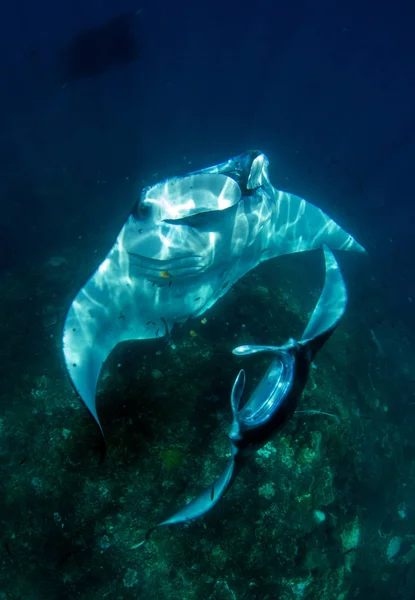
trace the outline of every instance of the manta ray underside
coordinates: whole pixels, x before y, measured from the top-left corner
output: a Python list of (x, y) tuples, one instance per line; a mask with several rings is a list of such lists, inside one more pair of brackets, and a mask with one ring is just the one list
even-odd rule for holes
[(269, 180), (267, 156), (258, 151), (250, 151), (213, 167), (163, 181), (144, 190), (105, 259), (76, 295), (69, 309), (64, 326), (63, 349), (67, 370), (74, 386), (102, 431), (96, 407), (96, 387), (103, 363), (117, 344), (124, 341), (154, 338), (171, 330), (174, 324), (202, 315), (238, 280), (261, 262), (280, 255), (315, 249), (325, 243), (329, 248), (365, 252), (360, 244), (318, 208), (295, 195), (275, 189)]

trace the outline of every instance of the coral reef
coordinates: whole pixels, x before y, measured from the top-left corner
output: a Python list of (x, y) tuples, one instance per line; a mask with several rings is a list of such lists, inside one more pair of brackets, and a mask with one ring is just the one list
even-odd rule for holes
[[(28, 271), (8, 273), (1, 285), (1, 343), (0, 454), (2, 468), (0, 600), (99, 599), (129, 600), (134, 598), (230, 600), (362, 599), (369, 589), (379, 598), (409, 598), (403, 586), (415, 576), (415, 541), (412, 511), (415, 481), (412, 439), (402, 411), (393, 406), (397, 377), (409, 406), (412, 396), (415, 357), (398, 327), (383, 346), (385, 357), (376, 353), (371, 329), (362, 327), (362, 310), (369, 314), (370, 306), (351, 306), (344, 322), (318, 358), (299, 408), (333, 414), (299, 414), (252, 459), (225, 498), (204, 520), (157, 531), (145, 547), (135, 551), (129, 549), (150, 525), (155, 524), (195, 496), (219, 474), (230, 450), (226, 436), (230, 421), (230, 389), (243, 360), (230, 354), (233, 347), (245, 343), (279, 343), (291, 336), (300, 335), (318, 292), (319, 266), (314, 258), (290, 257), (255, 270), (235, 286), (203, 319), (197, 319), (173, 330), (171, 338), (142, 343), (127, 343), (117, 348), (105, 366), (100, 383), (99, 408), (107, 438), (107, 456), (100, 466), (100, 435), (67, 380), (60, 352), (62, 322), (77, 277), (78, 257), (71, 249)], [(267, 358), (244, 361), (250, 386), (262, 375)], [(393, 348), (402, 359), (388, 365), (396, 372), (387, 378), (383, 363)], [(396, 589), (396, 573), (401, 573), (402, 590)], [(357, 291), (350, 285), (351, 298)]]

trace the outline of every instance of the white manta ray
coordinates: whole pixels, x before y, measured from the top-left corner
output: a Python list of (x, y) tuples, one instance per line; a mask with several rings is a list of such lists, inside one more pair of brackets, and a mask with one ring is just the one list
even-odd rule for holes
[(145, 189), (105, 259), (77, 294), (69, 309), (64, 326), (63, 349), (67, 369), (74, 386), (102, 431), (96, 407), (96, 388), (102, 365), (117, 344), (124, 341), (154, 338), (166, 334), (174, 325), (203, 314), (245, 274), (261, 262), (280, 255), (315, 249), (325, 242), (330, 248), (363, 252), (362, 246), (317, 207), (294, 195), (274, 189), (269, 179), (267, 157), (259, 151), (251, 151), (215, 166), (180, 177), (168, 179)]

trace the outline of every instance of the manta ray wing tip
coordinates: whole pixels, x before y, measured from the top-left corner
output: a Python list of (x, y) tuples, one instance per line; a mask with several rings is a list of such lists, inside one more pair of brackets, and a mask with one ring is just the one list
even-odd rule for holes
[(137, 549), (143, 546), (147, 540), (145, 539), (140, 542), (129, 547), (131, 548), (128, 549), (133, 550)]

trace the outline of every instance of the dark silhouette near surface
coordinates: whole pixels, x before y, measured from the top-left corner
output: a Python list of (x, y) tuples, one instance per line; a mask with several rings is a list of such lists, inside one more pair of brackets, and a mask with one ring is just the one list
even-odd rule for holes
[(86, 30), (76, 35), (62, 51), (61, 64), (62, 76), (65, 82), (88, 78), (129, 63), (138, 57), (138, 45), (134, 25), (137, 13), (126, 13), (107, 22), (100, 27)]

